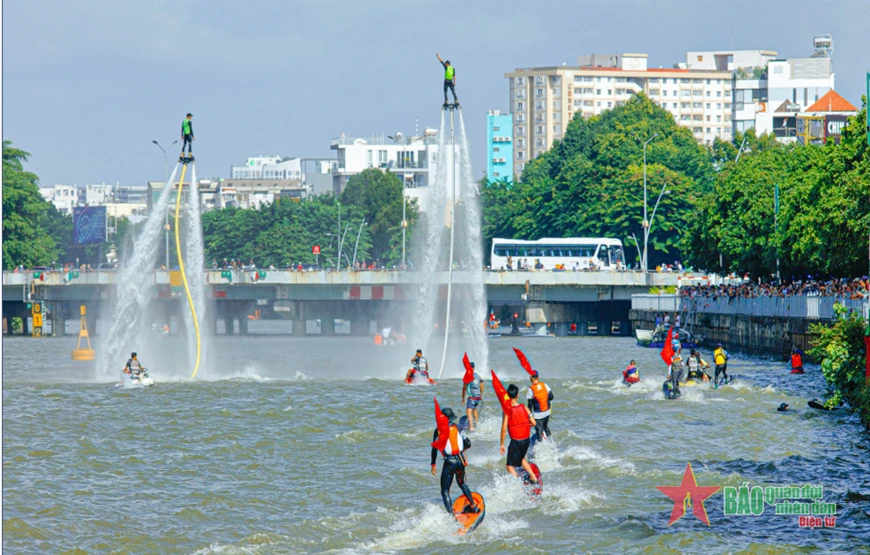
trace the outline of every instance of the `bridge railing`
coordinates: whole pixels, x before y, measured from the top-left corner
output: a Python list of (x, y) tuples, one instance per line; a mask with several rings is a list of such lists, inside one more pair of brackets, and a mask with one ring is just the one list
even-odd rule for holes
[(632, 309), (643, 310), (716, 314), (746, 315), (750, 316), (830, 320), (834, 318), (834, 304), (842, 304), (850, 311), (856, 311), (866, 316), (867, 302), (861, 299), (855, 300), (839, 296), (819, 296), (807, 295), (799, 296), (740, 298), (696, 296), (692, 297), (677, 297), (673, 295), (632, 295)]

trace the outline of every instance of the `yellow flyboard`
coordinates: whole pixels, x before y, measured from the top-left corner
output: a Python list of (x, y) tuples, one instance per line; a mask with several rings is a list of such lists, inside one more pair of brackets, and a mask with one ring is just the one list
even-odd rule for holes
[[(182, 254), (180, 239), (179, 222), (181, 202), (183, 185), (188, 163), (182, 165), (182, 171), (178, 187), (175, 212), (175, 235), (177, 255), (181, 277), (193, 320), (196, 338), (196, 358), (195, 367), (190, 377), (192, 380), (196, 375), (200, 366), (201, 354), (201, 340), (199, 324), (186, 276)], [(196, 187), (196, 184), (191, 185)]]

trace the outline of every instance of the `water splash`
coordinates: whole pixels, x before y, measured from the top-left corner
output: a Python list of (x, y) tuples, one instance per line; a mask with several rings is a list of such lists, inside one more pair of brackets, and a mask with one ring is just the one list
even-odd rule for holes
[[(449, 351), (445, 342), (445, 359), (452, 362), (446, 377), (455, 377), (463, 371), (459, 362), (462, 351), (467, 351), (479, 369), (488, 369), (488, 345), (484, 323), (486, 319), (487, 304), (483, 279), (483, 250), (481, 228), (482, 222), (478, 186), (474, 179), (464, 121), (460, 110), (449, 112), (443, 110), (438, 138), (438, 151), (432, 166), (434, 176), (420, 243), (418, 249), (424, 255), (419, 269), (426, 275), (419, 291), (419, 309), (415, 314), (415, 343), (428, 347), (435, 330), (444, 331), (447, 323), (446, 305), (444, 295), (451, 263), (448, 237), (452, 229), (455, 234), (449, 324)], [(430, 368), (440, 367), (442, 361), (430, 361)]]
[[(185, 206), (186, 230), (186, 250), (184, 254), (186, 274), (201, 333), (201, 356), (200, 367), (201, 371), (208, 371), (207, 359), (209, 351), (206, 339), (206, 289), (203, 235), (200, 213), (200, 203), (198, 189), (198, 184), (195, 165), (191, 165), (191, 184), (189, 188)], [(184, 310), (185, 320), (188, 330), (189, 355), (192, 368), (195, 363), (196, 347), (192, 315), (189, 310)]]
[(140, 329), (150, 301), (151, 284), (154, 278), (153, 271), (163, 226), (163, 219), (168, 206), (171, 191), (179, 166), (177, 164), (157, 202), (153, 207), (140, 234), (134, 239), (132, 257), (124, 264), (120, 272), (110, 326), (99, 355), (96, 378), (115, 377), (117, 371), (110, 371), (110, 366), (115, 368), (122, 363), (122, 353), (136, 349), (133, 343)]

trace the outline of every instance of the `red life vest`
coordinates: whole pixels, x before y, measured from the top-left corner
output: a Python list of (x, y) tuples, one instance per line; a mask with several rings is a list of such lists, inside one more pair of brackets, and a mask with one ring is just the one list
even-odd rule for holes
[(534, 407), (535, 405), (535, 412), (546, 412), (549, 408), (549, 393), (544, 383), (540, 381), (530, 386), (535, 399)]
[(511, 438), (518, 441), (528, 439), (530, 435), (531, 426), (528, 412), (525, 406), (519, 404), (510, 407), (508, 414), (508, 431)]
[(802, 367), (802, 359), (800, 354), (798, 353), (793, 353), (791, 357), (791, 362), (793, 370), (794, 369)]

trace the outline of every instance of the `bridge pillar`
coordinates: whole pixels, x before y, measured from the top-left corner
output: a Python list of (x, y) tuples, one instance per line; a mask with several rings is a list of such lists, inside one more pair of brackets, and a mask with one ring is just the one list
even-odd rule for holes
[(30, 314), (26, 311), (22, 311), (20, 312), (22, 323), (22, 335), (27, 337), (31, 333), (29, 320)]
[(56, 337), (64, 337), (66, 334), (65, 325), (66, 321), (62, 306), (58, 303), (55, 303), (51, 315), (52, 334)]
[(631, 336), (631, 321), (626, 319), (620, 321), (620, 335), (625, 336)]
[(218, 327), (218, 318), (216, 309), (211, 309), (213, 310), (208, 310), (206, 314), (207, 328), (209, 332), (212, 336), (216, 336)]
[(578, 323), (577, 330), (577, 335), (580, 336), (587, 336), (589, 332), (588, 328), (589, 328), (588, 322), (586, 321), (582, 321)]
[(557, 322), (555, 325), (555, 334), (560, 337), (568, 335), (568, 322)]
[(241, 312), (238, 314), (239, 326), (239, 335), (248, 335), (248, 325), (249, 321), (245, 312)]
[(302, 337), (306, 336), (306, 320), (299, 318), (294, 318), (292, 321), (292, 328), (291, 332), (293, 336)]
[(225, 335), (234, 335), (235, 331), (235, 322), (233, 316), (229, 314), (224, 314)]
[(330, 317), (328, 318), (321, 318), (321, 336), (333, 336), (336, 334), (335, 325), (335, 320)]
[(611, 336), (611, 329), (612, 323), (610, 320), (600, 321), (600, 319), (597, 323), (598, 335), (603, 336)]

